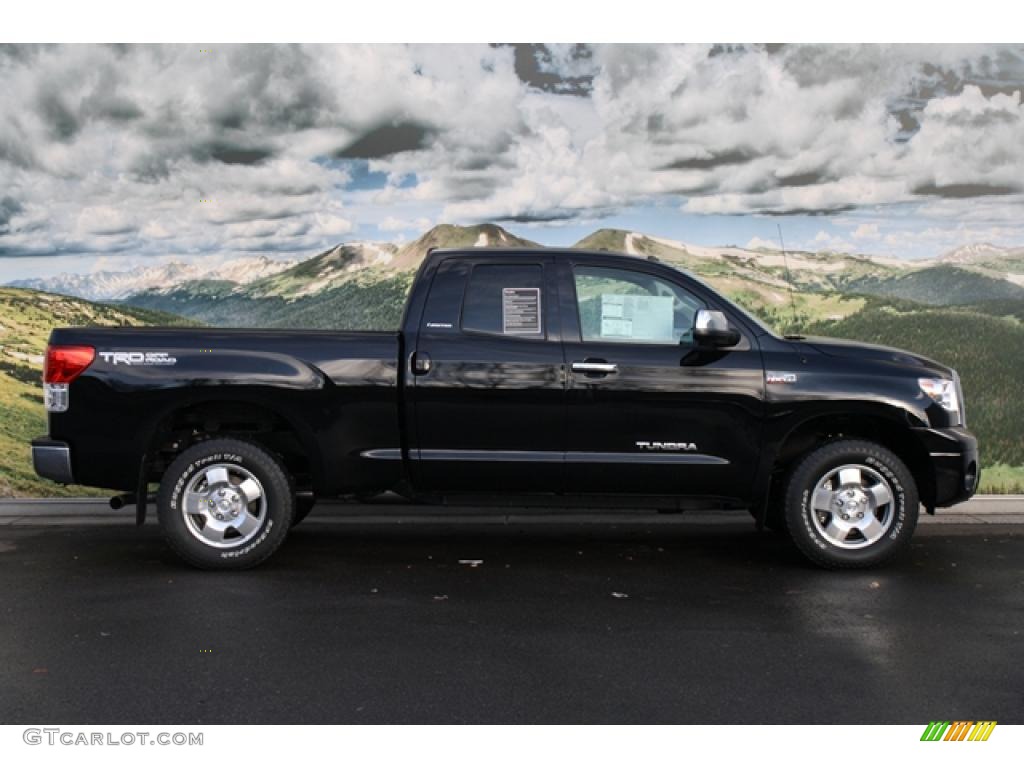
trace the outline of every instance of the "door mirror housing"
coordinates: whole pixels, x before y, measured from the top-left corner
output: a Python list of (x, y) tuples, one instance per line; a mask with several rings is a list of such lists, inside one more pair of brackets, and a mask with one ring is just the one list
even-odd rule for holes
[(724, 313), (717, 310), (700, 309), (696, 314), (693, 333), (693, 339), (698, 346), (721, 348), (731, 347), (737, 345), (741, 338), (739, 331), (730, 326)]

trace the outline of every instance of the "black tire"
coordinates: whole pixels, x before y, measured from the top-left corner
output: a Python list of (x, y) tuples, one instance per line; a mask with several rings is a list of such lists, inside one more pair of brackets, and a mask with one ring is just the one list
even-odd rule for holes
[[(919, 510), (919, 497), (914, 478), (904, 463), (892, 452), (873, 442), (858, 440), (838, 440), (824, 445), (805, 456), (790, 475), (785, 494), (785, 525), (790, 538), (802, 553), (817, 565), (833, 569), (874, 567), (891, 559), (907, 547), (915, 529)], [(847, 480), (860, 478), (864, 501), (858, 495), (858, 481), (840, 485), (840, 468), (846, 468)], [(836, 536), (828, 533), (848, 526), (859, 526)], [(885, 498), (888, 493), (889, 504), (875, 504), (876, 500)], [(815, 491), (820, 488), (821, 498), (815, 499)], [(870, 522), (869, 514), (876, 521), (862, 531)], [(842, 497), (850, 493), (854, 499)], [(832, 480), (825, 480), (833, 471)], [(831, 498), (831, 507), (825, 504)]]
[(293, 528), (299, 524), (307, 517), (314, 507), (317, 501), (316, 497), (305, 495), (295, 497), (295, 506), (292, 524)]
[[(290, 476), (277, 459), (257, 445), (237, 439), (214, 439), (196, 444), (180, 454), (165, 472), (159, 489), (157, 509), (159, 521), (164, 537), (173, 551), (189, 564), (204, 569), (245, 569), (263, 562), (281, 546), (291, 525), (294, 512), (294, 493)], [(210, 514), (222, 514), (212, 497), (222, 490), (235, 498), (235, 505), (228, 499), (229, 508), (220, 522), (214, 521)], [(185, 515), (184, 504), (201, 500), (202, 514)], [(255, 479), (252, 501), (248, 501), (240, 479)], [(244, 534), (230, 527), (232, 512), (247, 524)], [(211, 486), (208, 473), (221, 470), (225, 473), (223, 482)], [(213, 540), (226, 525), (226, 531), (217, 545), (206, 542), (203, 536)]]

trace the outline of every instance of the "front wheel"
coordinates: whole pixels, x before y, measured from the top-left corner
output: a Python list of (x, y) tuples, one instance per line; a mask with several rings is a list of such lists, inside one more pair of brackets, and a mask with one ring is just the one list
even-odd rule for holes
[(158, 518), (165, 538), (173, 550), (189, 564), (206, 569), (241, 569), (254, 566), (266, 559), (282, 544), (291, 524), (294, 511), (294, 496), (290, 477), (278, 460), (258, 445), (235, 439), (214, 439), (193, 445), (177, 457), (163, 476), (158, 497)]
[(809, 559), (821, 566), (831, 568), (863, 568), (875, 566), (895, 556), (908, 545), (916, 526), (919, 504), (918, 492), (913, 477), (903, 462), (889, 450), (873, 442), (854, 440), (839, 440), (825, 445), (811, 452), (797, 466), (790, 477), (785, 496), (785, 526), (793, 542)]

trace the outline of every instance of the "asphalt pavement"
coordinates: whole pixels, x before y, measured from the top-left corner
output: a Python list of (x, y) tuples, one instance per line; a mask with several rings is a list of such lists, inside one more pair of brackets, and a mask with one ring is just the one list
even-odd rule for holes
[(86, 502), (0, 504), (0, 723), (130, 724), (297, 723), (923, 723), (942, 718), (1024, 723), (1024, 525), (1024, 498), (962, 507), (963, 520), (922, 524), (907, 555), (888, 567), (866, 572), (829, 572), (810, 567), (783, 537), (754, 530), (748, 516), (731, 514), (597, 514), (591, 518), (533, 510), (489, 512), (402, 507), (322, 507), (293, 532), (274, 558), (255, 570), (237, 573), (198, 572), (180, 564), (163, 543), (155, 525), (134, 528), (126, 515)]

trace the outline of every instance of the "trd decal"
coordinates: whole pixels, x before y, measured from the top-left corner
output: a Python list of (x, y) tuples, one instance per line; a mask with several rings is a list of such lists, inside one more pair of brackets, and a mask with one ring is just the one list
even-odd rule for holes
[(99, 352), (98, 355), (106, 362), (114, 365), (143, 366), (164, 366), (177, 364), (176, 358), (164, 352)]

